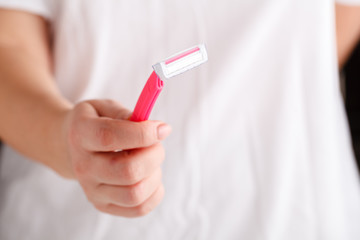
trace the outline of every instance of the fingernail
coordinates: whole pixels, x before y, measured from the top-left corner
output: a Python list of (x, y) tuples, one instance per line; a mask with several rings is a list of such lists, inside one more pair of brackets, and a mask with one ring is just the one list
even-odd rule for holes
[(165, 139), (171, 132), (171, 130), (172, 130), (170, 126), (166, 124), (160, 124), (157, 129), (158, 133), (158, 139), (161, 140)]

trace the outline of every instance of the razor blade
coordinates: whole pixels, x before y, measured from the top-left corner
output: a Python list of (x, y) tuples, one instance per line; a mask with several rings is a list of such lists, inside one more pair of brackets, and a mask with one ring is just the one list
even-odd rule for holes
[(148, 79), (141, 93), (134, 110), (130, 120), (138, 122), (147, 120), (158, 97), (164, 86), (163, 80), (173, 77), (191, 69), (200, 65), (208, 60), (207, 52), (205, 46), (201, 44), (185, 50), (172, 56), (165, 60), (152, 66), (154, 70)]
[(207, 52), (204, 43), (199, 45), (195, 46), (178, 53), (170, 57), (165, 60), (153, 65), (153, 68), (156, 73), (162, 80), (170, 78), (180, 74), (200, 65), (204, 63), (208, 60)]

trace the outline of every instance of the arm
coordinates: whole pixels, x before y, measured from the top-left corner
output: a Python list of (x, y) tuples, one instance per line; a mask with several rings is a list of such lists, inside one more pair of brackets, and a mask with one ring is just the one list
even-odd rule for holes
[(59, 173), (65, 176), (70, 176), (70, 169), (62, 169), (65, 165), (60, 164), (60, 159), (65, 159), (65, 146), (63, 146), (63, 139), (56, 137), (61, 135), (60, 128), (61, 122), (64, 117), (66, 112), (73, 108), (71, 104), (61, 97), (55, 85), (51, 70), (51, 59), (49, 45), (49, 36), (47, 30), (47, 24), (42, 18), (21, 12), (0, 10), (0, 116), (0, 137), (7, 143), (25, 155), (54, 169)]
[(336, 4), (336, 24), (337, 44), (338, 60), (340, 68), (343, 66), (350, 55), (353, 49), (356, 45), (360, 38), (360, 6), (351, 6)]
[[(52, 72), (48, 25), (45, 20), (38, 16), (19, 11), (0, 10), (0, 136), (3, 141), (31, 159), (52, 169), (64, 177), (76, 179), (81, 185), (88, 198), (96, 208), (104, 212), (117, 215), (131, 217), (144, 215), (154, 208), (160, 201), (163, 195), (163, 187), (161, 181), (161, 170), (160, 165), (164, 158), (164, 151), (160, 143), (170, 132), (169, 126), (163, 123), (155, 121), (149, 121), (138, 123), (127, 121), (130, 112), (114, 101), (104, 100), (95, 100), (83, 102), (74, 106), (62, 97), (56, 86)], [(119, 149), (128, 149), (120, 152), (114, 152)]]

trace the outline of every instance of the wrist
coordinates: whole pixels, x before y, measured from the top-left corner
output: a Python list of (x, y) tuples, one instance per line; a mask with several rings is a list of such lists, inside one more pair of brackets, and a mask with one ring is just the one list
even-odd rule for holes
[(69, 117), (74, 106), (68, 104), (63, 107), (57, 111), (57, 113), (53, 115), (52, 120), (50, 120), (49, 135), (50, 133), (49, 139), (51, 139), (49, 148), (53, 149), (52, 157), (48, 157), (45, 164), (61, 176), (65, 178), (72, 179), (74, 178), (73, 170), (72, 169), (70, 159), (68, 152), (68, 142), (67, 131), (68, 127)]

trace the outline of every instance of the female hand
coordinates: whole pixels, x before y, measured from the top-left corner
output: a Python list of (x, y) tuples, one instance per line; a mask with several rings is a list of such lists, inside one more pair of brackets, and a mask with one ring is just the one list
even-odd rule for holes
[(89, 201), (99, 210), (110, 214), (128, 217), (136, 217), (145, 215), (155, 208), (160, 202), (164, 194), (164, 190), (161, 178), (161, 164), (164, 159), (165, 153), (161, 143), (171, 132), (170, 126), (164, 123), (156, 121), (132, 122), (128, 120), (131, 113), (116, 102), (108, 100), (93, 100), (77, 104), (67, 115), (64, 126), (68, 150), (69, 160), (68, 164), (74, 176), (80, 183)]

